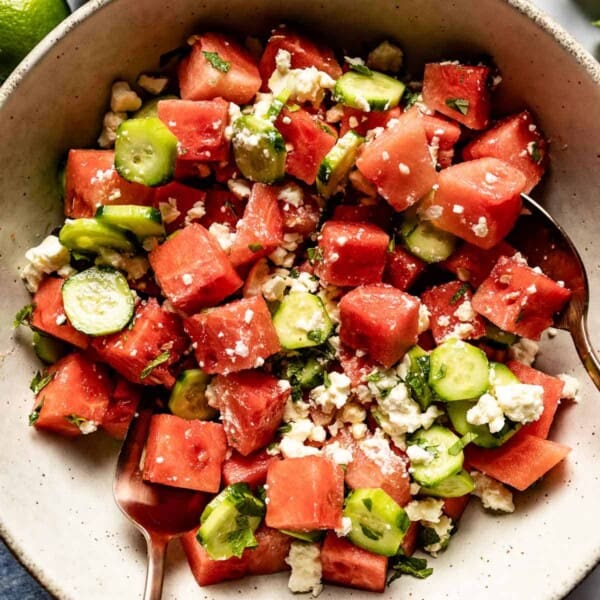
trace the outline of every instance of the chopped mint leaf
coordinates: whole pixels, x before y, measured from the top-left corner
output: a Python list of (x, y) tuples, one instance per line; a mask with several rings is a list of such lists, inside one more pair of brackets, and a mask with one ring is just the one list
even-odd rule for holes
[(465, 99), (459, 98), (449, 98), (445, 100), (445, 104), (450, 108), (456, 111), (461, 113), (463, 115), (467, 115), (469, 108), (469, 101)]
[(403, 575), (410, 575), (420, 579), (424, 579), (428, 577), (433, 573), (433, 569), (427, 567), (427, 560), (422, 558), (403, 556), (397, 556), (392, 559), (391, 566), (392, 572), (387, 582), (389, 586), (394, 581)]
[(307, 248), (307, 254), (310, 264), (318, 263), (323, 261), (323, 257), (322, 253), (321, 248), (317, 247)]
[(421, 100), (421, 92), (417, 90), (413, 91), (407, 88), (406, 88), (403, 95), (403, 98), (405, 102), (405, 107), (407, 110), (410, 108), (416, 103)]
[(455, 304), (465, 295), (469, 288), (468, 284), (464, 283), (463, 283), (451, 298), (450, 300), (450, 304), (453, 305)]
[(227, 533), (226, 538), (231, 550), (233, 556), (240, 558), (246, 548), (252, 548), (257, 547), (258, 543), (248, 523), (248, 519), (244, 517), (240, 518), (236, 519), (236, 525), (238, 528)]
[(543, 155), (540, 149), (537, 141), (534, 141), (527, 145), (529, 146), (527, 148), (532, 161), (537, 164), (540, 164), (543, 158)]
[(81, 428), (87, 421), (88, 420), (75, 414), (72, 414), (65, 417), (67, 421), (76, 426), (77, 428), (81, 429)]
[(380, 539), (383, 535), (378, 532), (377, 532), (365, 525), (361, 523), (360, 526), (362, 533), (368, 538), (376, 541)]
[(13, 323), (13, 328), (16, 328), (24, 324), (29, 326), (31, 319), (35, 306), (32, 304), (28, 304), (19, 310), (15, 316)]
[(143, 379), (149, 376), (153, 369), (162, 364), (168, 361), (170, 357), (170, 352), (167, 350), (159, 355), (154, 359), (147, 364), (140, 374), (140, 379)]
[(376, 370), (373, 370), (365, 379), (369, 382), (376, 383), (382, 379), (382, 373)]
[(426, 547), (440, 542), (440, 538), (436, 531), (432, 528), (428, 527), (423, 527), (420, 532), (419, 538), (422, 546)]
[(388, 250), (387, 248), (388, 253), (390, 253), (394, 252), (396, 245), (395, 237), (393, 236), (392, 236), (388, 245)]
[(460, 438), (456, 443), (449, 447), (447, 451), (449, 455), (454, 456), (458, 455), (468, 444), (475, 440), (479, 436), (475, 433), (471, 432), (468, 432)]
[(354, 71), (360, 74), (368, 77), (372, 77), (373, 75), (373, 71), (365, 65), (357, 63), (351, 63), (349, 66), (350, 70)]
[(299, 271), (295, 268), (294, 267), (290, 269), (289, 273), (289, 277), (295, 279), (299, 278)]
[(47, 385), (51, 382), (55, 375), (54, 373), (44, 376), (38, 371), (34, 376), (30, 384), (30, 390), (37, 394)]
[(41, 409), (42, 409), (43, 403), (41, 403), (33, 409), (33, 410), (29, 415), (29, 425), (32, 426), (36, 423), (39, 417)]
[(277, 429), (277, 433), (280, 435), (284, 435), (288, 433), (292, 430), (292, 426), (290, 423), (286, 423)]
[(211, 52), (203, 51), (202, 53), (206, 59), (214, 68), (223, 73), (228, 73), (231, 67), (231, 63), (221, 58), (219, 54), (215, 52)]
[(262, 244), (258, 243), (250, 243), (252, 244), (248, 244), (248, 248), (254, 253), (261, 251), (263, 248)]
[(396, 519), (396, 524), (399, 529), (405, 532), (407, 531), (410, 525), (410, 520), (407, 514), (403, 509), (398, 515)]
[(326, 388), (330, 386), (331, 384), (331, 383), (328, 372), (324, 370), (323, 375), (323, 383)]

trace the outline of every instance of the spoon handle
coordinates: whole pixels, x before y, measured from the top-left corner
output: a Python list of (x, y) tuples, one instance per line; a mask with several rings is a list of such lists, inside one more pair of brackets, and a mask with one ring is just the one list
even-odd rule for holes
[(585, 368), (596, 387), (600, 390), (600, 362), (593, 349), (587, 329), (587, 323), (584, 316), (577, 323), (573, 325), (571, 332), (577, 352)]
[(166, 550), (168, 542), (166, 539), (147, 536), (147, 547), (148, 563), (145, 587), (143, 600), (160, 600), (162, 596)]

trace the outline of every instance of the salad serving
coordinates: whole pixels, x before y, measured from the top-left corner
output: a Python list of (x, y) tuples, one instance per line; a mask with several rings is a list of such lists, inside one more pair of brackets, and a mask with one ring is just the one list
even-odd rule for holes
[(28, 421), (36, 429), (72, 437), (102, 431), (122, 439), (144, 393), (156, 403), (142, 469), (147, 482), (201, 491), (211, 495), (198, 525), (181, 539), (193, 574), (200, 585), (290, 569), (289, 590), (317, 595), (325, 582), (379, 592), (400, 576), (428, 577), (433, 570), (417, 549), (434, 557), (446, 550), (472, 495), (491, 511), (513, 512), (513, 491), (524, 491), (564, 459), (571, 449), (547, 439), (561, 399), (577, 400), (578, 382), (570, 376), (545, 374), (532, 366), (542, 334), (552, 335), (553, 316), (569, 301), (570, 291), (530, 263), (510, 244), (510, 234), (522, 210), (520, 194), (531, 190), (544, 175), (548, 145), (529, 110), (499, 118), (492, 116), (493, 92), (502, 79), (492, 64), (446, 61), (427, 64), (419, 82), (403, 69), (403, 51), (387, 40), (362, 57), (338, 56), (329, 48), (282, 25), (264, 44), (210, 31), (190, 38), (186, 47), (171, 54), (159, 74), (141, 74), (134, 85), (115, 81), (97, 149), (71, 149), (63, 171), (65, 223), (27, 254), (23, 277), (34, 299), (18, 313), (14, 324), (31, 326), (35, 351), (46, 366), (30, 383), (36, 398)]

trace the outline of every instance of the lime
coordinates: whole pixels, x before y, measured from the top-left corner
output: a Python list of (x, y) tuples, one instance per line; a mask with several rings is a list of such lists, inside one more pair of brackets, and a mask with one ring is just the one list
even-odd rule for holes
[(69, 7), (64, 0), (0, 0), (0, 83), (6, 79), (10, 73), (25, 56), (45, 35), (70, 14)]

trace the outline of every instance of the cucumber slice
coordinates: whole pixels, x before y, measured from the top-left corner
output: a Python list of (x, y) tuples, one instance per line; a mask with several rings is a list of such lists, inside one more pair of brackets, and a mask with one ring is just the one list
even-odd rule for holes
[(285, 141), (277, 129), (267, 120), (251, 115), (247, 115), (237, 119), (233, 124), (233, 132), (232, 143), (235, 162), (244, 177), (253, 181), (265, 183), (272, 183), (282, 179), (285, 173), (286, 152)]
[(100, 221), (94, 218), (82, 218), (73, 220), (67, 219), (64, 224), (59, 233), (59, 241), (68, 248), (77, 252), (86, 253), (98, 253), (104, 248), (111, 248), (123, 252), (135, 252), (135, 246), (129, 237), (127, 233)]
[(508, 385), (521, 383), (517, 376), (505, 365), (505, 364), (493, 361), (489, 363), (489, 382), (492, 389), (499, 385)]
[(65, 312), (69, 320), (75, 329), (92, 336), (106, 335), (120, 331), (127, 326), (133, 316), (134, 308), (134, 300), (126, 278), (119, 272), (109, 267), (93, 267), (69, 277), (62, 286), (62, 295)]
[(201, 525), (196, 534), (199, 541), (213, 560), (224, 560), (234, 556), (241, 557), (245, 549), (257, 546), (257, 541), (254, 535), (265, 513), (265, 504), (259, 499), (252, 495), (250, 488), (246, 483), (236, 483), (227, 487), (220, 493), (205, 507), (200, 520)]
[(363, 488), (352, 491), (346, 499), (343, 514), (352, 521), (352, 528), (347, 537), (353, 544), (376, 554), (387, 556), (392, 556), (397, 553), (410, 523), (404, 509), (389, 496), (386, 492), (379, 488)]
[(430, 359), (428, 353), (419, 346), (415, 345), (406, 353), (410, 359), (410, 368), (405, 378), (405, 382), (414, 398), (424, 411), (436, 399), (432, 389), (429, 385), (428, 380), (430, 369)]
[(161, 185), (171, 179), (173, 175), (177, 153), (178, 138), (156, 116), (137, 119), (129, 119), (120, 124), (117, 130), (115, 145), (115, 167), (120, 176), (128, 181), (152, 187)]
[(274, 122), (277, 118), (283, 109), (289, 98), (291, 94), (290, 90), (286, 88), (281, 91), (273, 100), (267, 111), (267, 112), (264, 118), (272, 122)]
[(415, 212), (406, 215), (401, 225), (400, 232), (405, 247), (414, 255), (428, 263), (436, 263), (447, 259), (453, 252), (456, 246), (457, 238), (451, 233), (441, 230), (436, 227), (429, 221), (421, 221)]
[(473, 401), (456, 401), (447, 404), (447, 412), (453, 427), (459, 434), (464, 435), (468, 433), (474, 433), (477, 437), (471, 442), (475, 445), (486, 448), (495, 448), (500, 446), (510, 439), (520, 428), (521, 424), (506, 420), (504, 426), (499, 432), (491, 433), (487, 425), (474, 425), (468, 422), (466, 417), (467, 411), (477, 403)]
[(485, 337), (489, 340), (503, 347), (507, 347), (512, 345), (518, 341), (519, 337), (515, 334), (505, 331), (488, 321), (485, 324), (486, 332)]
[(353, 71), (348, 71), (337, 80), (333, 92), (334, 100), (345, 105), (365, 111), (382, 111), (390, 109), (398, 105), (405, 89), (405, 84), (385, 74), (374, 71), (367, 73), (360, 73)]
[(356, 161), (358, 148), (363, 144), (364, 138), (355, 132), (350, 130), (339, 139), (322, 161), (319, 167), (316, 180), (317, 191), (323, 198), (327, 199), (334, 194), (339, 185), (344, 181)]
[(33, 347), (36, 354), (45, 364), (52, 364), (56, 362), (70, 351), (70, 346), (66, 343), (52, 336), (47, 335), (34, 330), (32, 338)]
[(439, 425), (434, 425), (427, 430), (419, 430), (407, 440), (408, 446), (417, 445), (431, 454), (433, 458), (428, 463), (417, 463), (411, 466), (411, 473), (415, 481), (423, 486), (430, 487), (435, 486), (448, 477), (457, 473), (463, 468), (464, 454), (462, 450), (455, 453), (449, 453), (448, 450), (460, 442), (460, 438), (447, 428)]
[(320, 298), (313, 294), (306, 292), (293, 292), (284, 297), (273, 317), (273, 324), (283, 348), (287, 350), (312, 347), (322, 344), (330, 335), (333, 329), (333, 324)]
[(485, 353), (478, 348), (461, 340), (452, 339), (443, 343), (432, 351), (430, 355), (430, 369), (428, 383), (440, 399), (444, 401), (456, 401), (477, 398), (487, 391), (489, 384), (489, 364)]
[(164, 95), (158, 97), (152, 98), (144, 102), (140, 109), (133, 114), (133, 118), (138, 119), (146, 118), (151, 117), (158, 117), (158, 104), (161, 100), (178, 99), (178, 97), (174, 95)]
[(174, 415), (190, 420), (196, 419), (205, 420), (211, 420), (217, 415), (217, 411), (208, 405), (208, 401), (205, 393), (207, 385), (211, 377), (199, 369), (190, 369), (182, 372), (179, 376), (171, 392), (168, 405), (170, 410)]
[(319, 541), (323, 536), (324, 532), (319, 530), (306, 532), (300, 531), (294, 531), (290, 530), (280, 529), (281, 532), (291, 537), (304, 541), (313, 543)]
[(95, 217), (101, 222), (111, 226), (125, 229), (131, 232), (141, 241), (150, 236), (165, 236), (165, 231), (161, 214), (158, 209), (151, 207), (136, 205), (110, 205), (106, 206), (100, 206), (97, 210)]
[(444, 479), (436, 485), (431, 487), (421, 487), (418, 493), (425, 495), (446, 498), (451, 498), (463, 496), (472, 492), (475, 487), (473, 479), (464, 469), (459, 472)]

